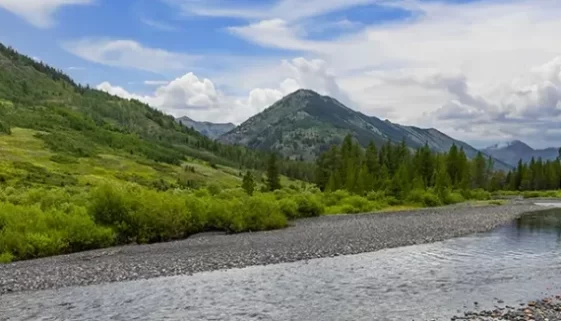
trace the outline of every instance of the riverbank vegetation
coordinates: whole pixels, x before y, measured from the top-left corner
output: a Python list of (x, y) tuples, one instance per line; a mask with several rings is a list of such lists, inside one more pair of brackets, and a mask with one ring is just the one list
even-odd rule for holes
[(426, 146), (414, 151), (396, 142), (362, 149), (350, 136), (324, 153), (315, 163), (286, 159), (275, 154), (216, 142), (180, 124), (173, 118), (138, 101), (122, 99), (75, 83), (66, 75), (0, 44), (0, 187), (0, 262), (21, 260), (131, 243), (149, 243), (180, 239), (203, 231), (222, 231), (230, 233), (285, 228), (291, 220), (325, 214), (341, 214), (440, 206), (471, 200), (488, 200), (503, 190), (537, 193), (533, 190), (559, 189), (561, 170), (558, 162), (543, 162), (536, 160), (509, 173), (494, 171), (492, 159), (480, 155), (469, 161), (462, 149), (452, 145), (448, 153), (436, 154)]

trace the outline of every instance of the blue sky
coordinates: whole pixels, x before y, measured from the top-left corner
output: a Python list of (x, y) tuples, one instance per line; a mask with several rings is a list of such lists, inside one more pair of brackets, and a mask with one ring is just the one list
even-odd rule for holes
[(561, 119), (561, 50), (556, 31), (560, 29), (561, 3), (555, 0), (272, 0), (137, 0), (0, 0), (0, 41), (63, 70), (78, 81), (126, 98), (136, 98), (176, 116), (187, 115), (198, 120), (241, 122), (297, 88), (307, 88), (336, 97), (351, 107), (364, 113), (400, 123), (437, 128), (452, 136), (480, 146), (511, 139), (521, 139), (537, 147), (557, 145), (561, 134), (557, 125)]

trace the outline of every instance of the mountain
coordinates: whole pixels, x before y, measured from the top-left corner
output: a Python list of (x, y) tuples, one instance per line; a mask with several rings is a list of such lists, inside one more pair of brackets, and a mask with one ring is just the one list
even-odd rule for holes
[[(347, 134), (354, 136), (361, 145), (365, 146), (372, 140), (379, 145), (389, 140), (396, 142), (404, 140), (409, 147), (417, 148), (427, 143), (431, 149), (440, 152), (448, 151), (453, 144), (463, 147), (468, 157), (472, 158), (477, 154), (478, 150), (463, 142), (456, 140), (433, 128), (427, 129), (396, 124), (352, 110), (333, 98), (320, 95), (314, 91), (301, 89), (283, 98), (259, 114), (254, 116), (233, 130), (220, 137), (221, 141), (232, 144), (241, 144), (253, 148), (276, 151), (290, 158), (296, 158), (313, 159), (331, 145), (340, 143)], [(511, 167), (500, 161), (496, 161), (496, 168), (505, 169)]]
[(528, 162), (533, 158), (537, 159), (541, 158), (544, 160), (555, 160), (559, 155), (559, 148), (534, 149), (522, 141), (516, 140), (514, 141), (492, 145), (484, 149), (483, 152), (512, 166), (516, 166), (519, 161)]
[[(124, 180), (160, 189), (171, 186), (192, 187), (211, 182), (236, 187), (241, 181), (239, 174), (240, 169), (266, 169), (269, 154), (251, 150), (246, 147), (221, 144), (179, 123), (172, 117), (136, 100), (124, 99), (78, 84), (59, 70), (20, 54), (13, 49), (0, 44), (0, 187), (3, 183), (18, 185), (66, 185), (89, 186), (114, 180)], [(281, 173), (301, 178), (311, 179), (309, 164), (280, 160), (279, 165)]]
[(183, 117), (179, 118), (176, 120), (189, 128), (193, 128), (193, 129), (210, 138), (216, 138), (230, 131), (236, 127), (233, 123), (221, 123), (203, 122), (199, 122), (192, 119), (186, 116)]

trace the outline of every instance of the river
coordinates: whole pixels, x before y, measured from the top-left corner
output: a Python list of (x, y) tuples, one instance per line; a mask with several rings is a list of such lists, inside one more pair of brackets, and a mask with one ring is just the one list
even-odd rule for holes
[(453, 316), (475, 308), (492, 308), (495, 304), (516, 306), (520, 303), (561, 292), (561, 209), (552, 209), (545, 212), (527, 215), (518, 220), (487, 233), (482, 233), (437, 243), (383, 250), (378, 252), (292, 263), (201, 273), (190, 276), (170, 277), (146, 280), (5, 295), (0, 298), (0, 320), (299, 320), (448, 320)]

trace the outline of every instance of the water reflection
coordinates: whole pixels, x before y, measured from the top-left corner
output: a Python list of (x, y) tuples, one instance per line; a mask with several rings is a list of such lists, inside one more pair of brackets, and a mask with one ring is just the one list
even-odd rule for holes
[(561, 240), (561, 208), (555, 208), (553, 209), (546, 210), (536, 213), (526, 215), (516, 221), (516, 225), (517, 229), (523, 233), (529, 231), (533, 234), (553, 233), (557, 235), (558, 240)]

